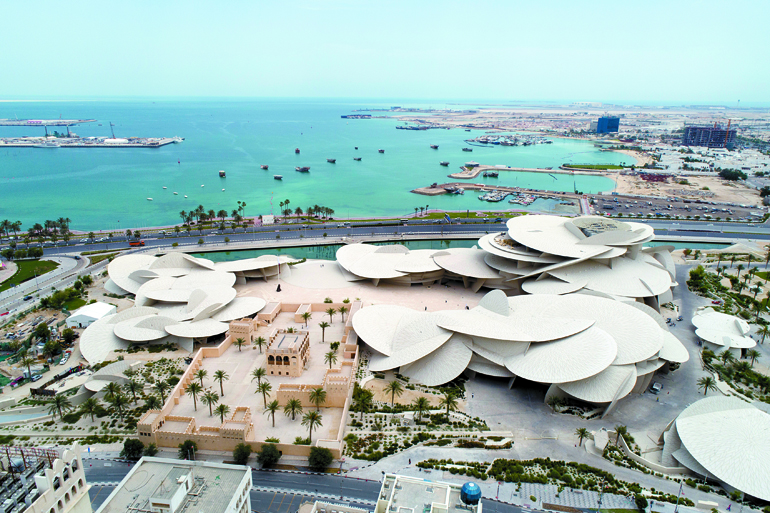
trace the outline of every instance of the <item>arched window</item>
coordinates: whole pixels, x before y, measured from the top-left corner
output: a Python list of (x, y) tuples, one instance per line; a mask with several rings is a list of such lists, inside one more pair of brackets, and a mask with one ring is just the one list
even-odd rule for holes
[(287, 365), (289, 364), (289, 358), (288, 356), (284, 356), (283, 358), (284, 360), (284, 364)]
[(63, 470), (63, 478), (65, 481), (69, 479), (70, 477), (70, 473), (69, 468), (65, 467)]
[(82, 478), (78, 480), (78, 484), (77, 485), (79, 489), (82, 489), (84, 487), (84, 483)]
[(79, 467), (77, 459), (73, 459), (71, 463), (71, 467), (73, 471), (77, 471)]
[(275, 360), (273, 356), (271, 355), (269, 356), (268, 357), (268, 364), (270, 364), (271, 365), (275, 363)]

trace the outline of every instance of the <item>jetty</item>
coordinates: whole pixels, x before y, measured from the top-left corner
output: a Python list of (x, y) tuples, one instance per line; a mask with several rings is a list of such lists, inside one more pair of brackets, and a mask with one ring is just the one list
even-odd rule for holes
[(466, 166), (461, 167), (462, 171), (455, 173), (449, 174), (448, 177), (454, 179), (473, 179), (485, 172), (499, 172), (503, 171), (522, 172), (534, 172), (552, 174), (585, 175), (599, 175), (614, 174), (622, 170), (601, 170), (579, 169), (563, 169), (541, 168), (529, 168), (502, 166), (478, 165), (471, 167)]
[(161, 138), (88, 138), (70, 137), (50, 138), (0, 138), (0, 148), (7, 148), (11, 147), (18, 148), (159, 148), (171, 144), (181, 143), (185, 139), (181, 137)]

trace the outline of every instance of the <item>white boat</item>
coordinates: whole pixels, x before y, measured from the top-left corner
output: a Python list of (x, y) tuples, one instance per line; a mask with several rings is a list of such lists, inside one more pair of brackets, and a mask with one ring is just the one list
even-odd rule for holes
[(153, 198), (149, 197), (145, 199), (149, 200), (147, 201), (153, 201)]
[(178, 195), (178, 192), (173, 192), (174, 195)]
[(225, 190), (223, 187), (222, 192), (225, 192)]
[(188, 198), (187, 194), (186, 196), (185, 194), (184, 198)]
[(165, 186), (163, 186), (163, 189), (165, 190), (168, 188)]
[(201, 185), (201, 188), (205, 187), (205, 185)]
[(40, 148), (59, 148), (60, 146), (58, 143), (54, 142), (45, 142), (33, 145), (33, 147)]

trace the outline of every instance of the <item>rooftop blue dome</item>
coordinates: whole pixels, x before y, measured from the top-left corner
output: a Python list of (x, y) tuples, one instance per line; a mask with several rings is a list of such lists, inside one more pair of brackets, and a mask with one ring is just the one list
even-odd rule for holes
[(462, 486), (461, 491), (461, 499), (463, 503), (473, 505), (478, 504), (481, 498), (482, 494), (480, 487), (476, 483), (468, 482)]

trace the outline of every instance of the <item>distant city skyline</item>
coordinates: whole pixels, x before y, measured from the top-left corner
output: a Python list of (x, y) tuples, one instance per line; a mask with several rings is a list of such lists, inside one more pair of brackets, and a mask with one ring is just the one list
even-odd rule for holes
[(500, 1), (470, 2), (441, 1), (368, 3), (347, 0), (266, 2), (136, 2), (111, 4), (75, 0), (68, 2), (11, 3), (3, 5), (3, 39), (7, 47), (0, 60), (3, 71), (0, 99), (88, 97), (263, 97), (459, 99), (478, 101), (575, 101), (654, 104), (693, 103), (751, 106), (766, 103), (770, 71), (762, 60), (770, 46), (770, 36), (763, 25), (770, 16), (770, 4), (763, 1), (676, 1), (653, 0), (643, 3), (597, 1), (586, 3), (557, 0), (549, 3)]

